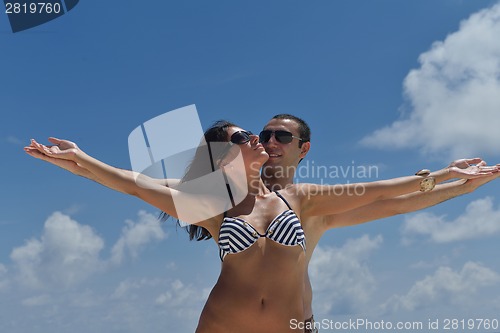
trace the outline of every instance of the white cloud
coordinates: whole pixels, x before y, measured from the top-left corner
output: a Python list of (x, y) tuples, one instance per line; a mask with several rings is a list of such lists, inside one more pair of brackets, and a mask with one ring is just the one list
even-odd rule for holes
[(203, 285), (192, 282), (186, 282), (179, 277), (174, 278), (128, 278), (120, 282), (108, 300), (102, 300), (108, 304), (104, 307), (109, 309), (111, 319), (118, 331), (135, 332), (141, 331), (154, 332), (164, 330), (168, 326), (168, 331), (183, 332), (193, 332), (207, 297), (210, 289)]
[(204, 288), (190, 284), (185, 285), (181, 280), (177, 279), (170, 283), (168, 289), (157, 297), (155, 302), (159, 306), (167, 308), (169, 312), (180, 320), (185, 320), (196, 323), (199, 318), (203, 305), (206, 301), (210, 292), (210, 288)]
[[(4, 265), (0, 264), (0, 291), (7, 287), (8, 282), (7, 275), (12, 277), (17, 274), (15, 281), (26, 287), (37, 289), (56, 287), (70, 287), (83, 281), (95, 273), (107, 268), (108, 262), (100, 258), (100, 254), (104, 247), (104, 241), (90, 226), (80, 224), (67, 215), (60, 212), (54, 212), (46, 221), (40, 238), (33, 238), (26, 241), (24, 245), (14, 248), (10, 256), (13, 262), (14, 271), (7, 274), (7, 269)], [(110, 261), (115, 264), (121, 264), (127, 254), (133, 258), (137, 258), (141, 249), (148, 243), (154, 240), (161, 240), (167, 237), (156, 217), (140, 210), (138, 223), (130, 220), (125, 221), (126, 225), (122, 230), (121, 236), (112, 249)]]
[(51, 302), (51, 298), (48, 294), (44, 294), (42, 295), (32, 296), (21, 301), (21, 304), (28, 307), (41, 306), (47, 305)]
[[(17, 274), (15, 281), (26, 287), (37, 289), (56, 287), (70, 287), (83, 281), (95, 273), (107, 268), (108, 262), (100, 258), (100, 254), (104, 247), (104, 241), (90, 226), (80, 224), (61, 212), (54, 212), (46, 221), (40, 238), (33, 238), (26, 241), (24, 245), (14, 248), (10, 256), (13, 262), (13, 271), (8, 274), (12, 277)], [(115, 264), (120, 264), (128, 253), (132, 258), (137, 258), (141, 249), (148, 243), (154, 240), (161, 240), (167, 237), (156, 217), (141, 210), (138, 222), (127, 220), (121, 236), (112, 249), (110, 261)], [(8, 281), (7, 277), (7, 268), (0, 264), (0, 290), (6, 288)]]
[(5, 265), (4, 265), (0, 263), (0, 292), (7, 289), (9, 285), (9, 281), (7, 275), (8, 271)]
[(431, 213), (419, 213), (406, 218), (402, 228), (402, 232), (404, 236), (404, 242), (410, 242), (412, 235), (426, 235), (434, 242), (439, 243), (443, 243), (490, 236), (500, 232), (500, 209), (494, 209), (493, 200), (491, 196), (471, 202), (467, 206), (464, 214), (451, 221), (447, 221), (445, 216), (437, 216)]
[(500, 284), (500, 275), (494, 271), (478, 263), (472, 262), (466, 262), (460, 272), (455, 271), (448, 267), (439, 267), (434, 274), (416, 282), (410, 289), (407, 294), (402, 296), (398, 295), (393, 296), (389, 301), (384, 304), (384, 308), (394, 311), (403, 309), (412, 311), (428, 307), (439, 306), (444, 306), (465, 307), (473, 305), (474, 302), (482, 302), (473, 299), (480, 289)]
[(126, 226), (122, 229), (122, 233), (120, 238), (112, 248), (112, 256), (111, 261), (116, 264), (120, 264), (124, 259), (127, 252), (134, 260), (138, 255), (141, 249), (148, 243), (155, 240), (159, 241), (164, 239), (168, 236), (163, 230), (158, 218), (151, 214), (141, 211), (139, 213), (139, 221), (135, 222), (130, 220), (126, 220)]
[[(29, 332), (34, 327), (48, 327), (55, 332), (65, 332), (76, 327), (83, 331), (106, 332), (135, 332), (142, 331), (155, 332), (168, 327), (180, 332), (192, 332), (208, 294), (206, 286), (198, 287), (190, 283), (179, 284), (180, 280), (155, 278), (139, 263), (134, 263), (134, 269), (144, 273), (142, 278), (127, 278), (121, 282), (115, 282), (123, 279), (123, 274), (130, 275), (129, 269), (120, 270), (113, 260), (117, 261), (129, 256), (135, 259), (149, 242), (164, 239), (167, 235), (161, 230), (162, 226), (154, 215), (140, 212), (137, 220), (127, 221), (109, 258), (103, 258), (104, 240), (89, 226), (83, 225), (60, 212), (54, 212), (45, 222), (40, 235), (26, 241), (12, 250), (10, 256), (12, 264), (8, 266), (0, 263), (0, 306), (4, 317), (10, 320), (0, 320), (0, 331), (19, 332)], [(178, 256), (172, 253), (166, 255), (166, 267), (175, 268)], [(160, 304), (155, 300), (159, 299), (159, 290), (164, 292), (164, 303)], [(95, 275), (105, 270), (111, 274)], [(167, 299), (170, 294), (174, 301)], [(110, 286), (116, 283), (115, 290)], [(28, 314), (21, 317), (19, 313)]]
[(147, 287), (153, 288), (163, 282), (157, 279), (151, 279), (143, 278), (138, 280), (132, 279), (127, 279), (119, 283), (118, 287), (115, 290), (112, 295), (112, 299), (135, 299), (139, 297), (139, 295), (135, 294), (134, 291), (141, 290)]
[(376, 283), (374, 278), (366, 264), (367, 259), (372, 252), (379, 247), (383, 240), (380, 235), (373, 238), (365, 235), (357, 239), (348, 240), (341, 248), (329, 247), (317, 247), (310, 263), (309, 268), (311, 282), (314, 287), (314, 305), (315, 313), (320, 315), (353, 313), (359, 311), (368, 303), (371, 293), (374, 291)]
[(444, 41), (435, 42), (429, 50), (419, 56), (420, 67), (409, 72), (404, 81), (404, 92), (410, 104), (410, 111), (405, 117), (384, 128), (378, 130), (363, 139), (361, 144), (382, 148), (419, 148), (423, 153), (444, 156), (448, 159), (459, 157), (486, 154), (498, 154), (500, 150), (499, 144), (491, 144), (500, 140), (498, 113), (500, 109), (500, 44), (498, 40), (500, 33), (500, 4), (471, 15), (467, 20), (462, 22), (458, 31), (447, 36)]
[(28, 143), (16, 137), (11, 135), (6, 138), (5, 141), (12, 144), (20, 146), (23, 145), (27, 145)]
[[(120, 282), (110, 298), (117, 305), (114, 309), (116, 318), (122, 318), (126, 313), (127, 319), (135, 324), (138, 328), (143, 327), (147, 320), (142, 316), (137, 316), (138, 313), (144, 314), (145, 310), (150, 315), (162, 317), (156, 320), (154, 332), (166, 325), (172, 330), (190, 332), (194, 331), (201, 312), (208, 296), (211, 288), (197, 283), (181, 281), (181, 278), (168, 279), (148, 278), (129, 278)], [(157, 290), (163, 290), (160, 294)]]
[(156, 300), (156, 304), (161, 305), (166, 305), (170, 308), (176, 308), (183, 307), (198, 303), (205, 300), (206, 298), (205, 292), (201, 291), (197, 288), (190, 285), (185, 285), (181, 280), (177, 279), (170, 284), (169, 290), (165, 292), (158, 296)]
[(101, 268), (101, 262), (98, 255), (104, 246), (103, 240), (89, 226), (81, 225), (66, 215), (56, 211), (45, 222), (41, 238), (28, 240), (25, 245), (12, 249), (11, 258), (19, 276), (18, 281), (25, 286), (33, 288), (41, 288), (50, 286), (57, 287), (69, 287), (85, 279), (90, 275)]

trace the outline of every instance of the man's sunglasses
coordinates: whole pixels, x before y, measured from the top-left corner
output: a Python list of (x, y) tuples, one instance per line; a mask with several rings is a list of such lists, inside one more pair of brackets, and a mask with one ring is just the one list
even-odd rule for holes
[(301, 141), (303, 141), (303, 139), (299, 137), (295, 136), (290, 132), (282, 130), (275, 130), (277, 131), (269, 130), (264, 130), (260, 132), (259, 137), (259, 141), (262, 143), (267, 143), (271, 138), (274, 133), (274, 135), (275, 139), (280, 143), (287, 144), (291, 142), (292, 142), (293, 138), (295, 138)]
[(251, 140), (251, 137), (249, 136), (253, 135), (251, 132), (247, 131), (238, 131), (234, 133), (233, 133), (230, 138), (230, 142), (234, 144), (240, 145), (245, 144)]

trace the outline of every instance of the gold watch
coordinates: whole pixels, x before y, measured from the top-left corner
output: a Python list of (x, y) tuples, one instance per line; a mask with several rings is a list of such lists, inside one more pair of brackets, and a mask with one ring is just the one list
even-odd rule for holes
[(421, 180), (420, 185), (420, 191), (422, 192), (426, 192), (430, 191), (435, 188), (436, 183), (435, 179), (436, 178), (428, 176), (430, 175), (430, 170), (427, 169), (423, 169), (419, 171), (414, 175), (425, 177)]

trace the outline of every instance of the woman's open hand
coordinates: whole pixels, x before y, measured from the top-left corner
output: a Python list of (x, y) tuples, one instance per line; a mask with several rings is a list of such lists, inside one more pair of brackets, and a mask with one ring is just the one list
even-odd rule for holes
[(500, 165), (488, 166), (485, 161), (480, 158), (474, 158), (472, 159), (460, 159), (453, 162), (448, 167), (452, 175), (457, 178), (470, 179), (482, 177), (486, 177), (491, 176), (500, 172)]
[(75, 143), (67, 140), (63, 140), (51, 137), (48, 140), (54, 145), (47, 146), (39, 143), (32, 139), (29, 146), (24, 147), (24, 151), (29, 155), (35, 158), (37, 158), (55, 165), (71, 172), (77, 175), (88, 177), (90, 176), (88, 170), (82, 167), (72, 160), (76, 152), (80, 150)]
[(52, 137), (49, 137), (49, 141), (53, 144), (49, 146), (41, 144), (37, 142), (33, 139), (31, 141), (30, 147), (36, 148), (39, 152), (48, 156), (55, 158), (69, 160), (73, 160), (76, 153), (80, 150), (77, 145), (73, 142), (67, 140), (63, 140)]
[[(487, 183), (500, 177), (500, 172), (499, 172), (494, 173), (490, 174), (492, 175), (471, 179), (466, 180), (465, 184), (469, 187), (471, 192), (478, 188), (479, 187)], [(500, 163), (495, 166), (500, 170)]]

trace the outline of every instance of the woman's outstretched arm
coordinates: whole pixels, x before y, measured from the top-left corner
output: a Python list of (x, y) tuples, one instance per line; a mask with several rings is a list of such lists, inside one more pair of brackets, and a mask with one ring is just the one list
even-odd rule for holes
[(463, 169), (456, 166), (452, 166), (421, 176), (410, 176), (372, 182), (337, 185), (328, 185), (300, 184), (290, 187), (287, 191), (294, 190), (300, 198), (301, 214), (308, 216), (326, 215), (340, 213), (354, 209), (371, 203), (380, 200), (384, 200), (419, 191), (421, 190), (423, 180), (432, 177), (436, 183), (440, 183), (453, 179), (472, 179), (491, 176), (491, 175), (500, 171), (500, 166), (487, 166), (480, 164), (476, 164)]
[[(107, 187), (120, 192), (136, 196), (166, 213), (189, 223), (198, 223), (204, 221), (203, 217), (213, 218), (218, 214), (209, 215), (211, 207), (217, 204), (219, 199), (209, 196), (183, 192), (167, 187), (156, 182), (143, 182), (140, 176), (136, 173), (111, 166), (96, 159), (82, 151), (76, 144), (61, 139), (59, 145), (46, 146), (32, 140), (32, 144), (24, 149), (29, 155), (51, 163), (74, 173), (96, 181)], [(195, 210), (191, 207), (199, 207)], [(51, 139), (53, 143), (58, 142)]]
[(355, 225), (372, 221), (396, 215), (413, 212), (430, 207), (462, 195), (471, 193), (481, 186), (500, 177), (500, 171), (489, 176), (466, 180), (461, 179), (437, 185), (434, 190), (423, 193), (419, 191), (389, 199), (376, 201), (372, 203), (343, 213), (328, 215), (324, 217), (323, 221), (325, 230), (335, 228)]
[[(488, 176), (467, 180), (461, 179), (436, 185), (434, 190), (427, 192), (421, 192), (419, 191), (384, 200), (380, 200), (364, 206), (345, 212), (338, 214), (326, 215), (323, 220), (325, 230), (333, 228), (355, 225), (395, 215), (418, 211), (438, 204), (464, 194), (471, 193), (483, 185), (500, 177), (500, 171)], [(472, 159), (464, 159), (453, 161), (449, 166), (455, 166), (464, 169), (474, 164), (481, 166), (487, 166), (486, 162), (479, 158)]]
[[(46, 154), (40, 151), (40, 144), (33, 140), (32, 139), (30, 145), (24, 148), (25, 152), (34, 157), (43, 160), (66, 170), (76, 175), (84, 177), (108, 187), (111, 184), (106, 184), (106, 179), (99, 179), (96, 174), (87, 169), (83, 166), (72, 160), (54, 157)], [(179, 184), (180, 179), (162, 179), (152, 178), (142, 174), (129, 170), (116, 168), (124, 173), (130, 173), (131, 176), (136, 178), (140, 177), (140, 180), (144, 182), (153, 182), (163, 186), (174, 187)], [(79, 150), (79, 147), (73, 142), (50, 137), (48, 140), (54, 145), (46, 146), (50, 151), (56, 152), (58, 148), (61, 151), (72, 149)]]

